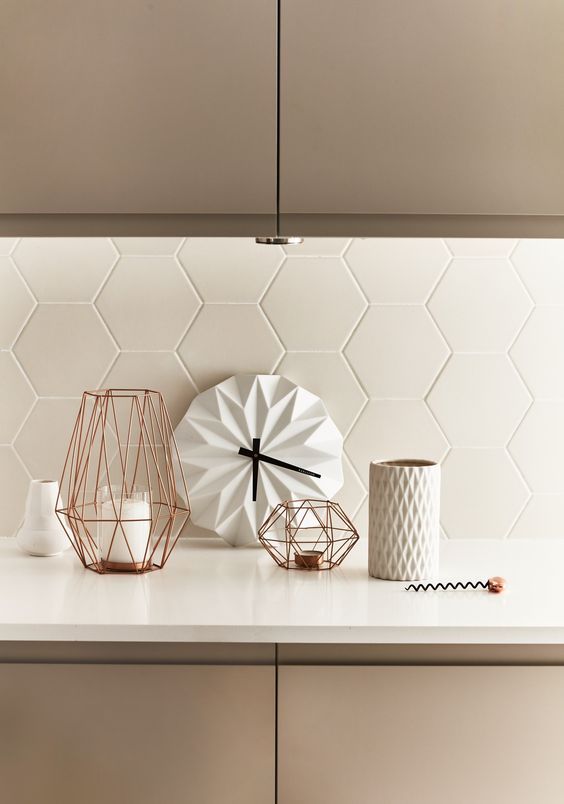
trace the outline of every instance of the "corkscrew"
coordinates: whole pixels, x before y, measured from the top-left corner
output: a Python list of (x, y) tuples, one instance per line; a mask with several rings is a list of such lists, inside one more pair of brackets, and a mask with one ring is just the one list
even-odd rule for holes
[(460, 589), (464, 590), (469, 589), (475, 590), (482, 589), (486, 590), (491, 593), (498, 594), (502, 592), (506, 585), (505, 579), (499, 576), (493, 576), (486, 581), (450, 582), (427, 583), (411, 584), (404, 589), (407, 591), (426, 591), (431, 590), (435, 591), (439, 590)]

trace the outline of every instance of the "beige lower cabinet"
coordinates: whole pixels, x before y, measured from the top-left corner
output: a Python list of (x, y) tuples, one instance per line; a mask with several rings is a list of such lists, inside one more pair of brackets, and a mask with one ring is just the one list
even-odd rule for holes
[(383, 666), (379, 667), (289, 666), (279, 669), (279, 804), (475, 804), (480, 801), (501, 804), (561, 804), (564, 800), (564, 667), (534, 666)]
[(0, 800), (9, 804), (266, 804), (274, 801), (274, 668), (265, 666), (181, 666), (36, 664), (4, 664), (0, 666)]

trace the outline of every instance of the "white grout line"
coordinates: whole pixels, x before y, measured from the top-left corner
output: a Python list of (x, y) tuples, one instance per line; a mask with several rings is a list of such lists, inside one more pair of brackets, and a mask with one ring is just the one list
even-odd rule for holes
[[(12, 439), (11, 444), (15, 448), (15, 443), (31, 416), (33, 412), (38, 405), (39, 401), (39, 398), (36, 394), (35, 398), (28, 411), (14, 435)], [(35, 388), (34, 391), (35, 394)]]
[(272, 275), (266, 284), (258, 299), (257, 303), (262, 307), (263, 302), (270, 289), (281, 272), (284, 265), (288, 257), (282, 249), (282, 258), (278, 264), (274, 269)]
[[(427, 309), (430, 315), (434, 318), (428, 306), (429, 303), (436, 290), (446, 274), (450, 266), (453, 261), (454, 257), (450, 256), (445, 263), (442, 269), (429, 291), (423, 303)], [(448, 253), (451, 254), (451, 253), (447, 246)]]

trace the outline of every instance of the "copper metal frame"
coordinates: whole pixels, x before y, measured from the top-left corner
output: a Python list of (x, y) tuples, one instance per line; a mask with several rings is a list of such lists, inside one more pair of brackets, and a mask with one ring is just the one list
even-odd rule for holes
[[(99, 573), (123, 571), (140, 573), (162, 568), (168, 559), (190, 514), (187, 488), (171, 423), (164, 400), (159, 392), (145, 389), (111, 389), (84, 392), (65, 461), (56, 508), (57, 516), (65, 528), (74, 549), (84, 566)], [(142, 520), (122, 517), (123, 500), (140, 489), (148, 499), (148, 516)], [(131, 522), (148, 523), (148, 535), (142, 557), (134, 554), (126, 533)], [(102, 516), (98, 495), (102, 487), (108, 487), (114, 516)], [(110, 544), (105, 556), (101, 553), (99, 527), (112, 527)], [(123, 560), (124, 542), (131, 561)], [(121, 550), (120, 561), (114, 560), (119, 543)]]
[(258, 532), (259, 541), (279, 566), (284, 568), (311, 571), (329, 570), (341, 563), (359, 539), (359, 533), (337, 502), (323, 500), (305, 499), (284, 501), (275, 507)]

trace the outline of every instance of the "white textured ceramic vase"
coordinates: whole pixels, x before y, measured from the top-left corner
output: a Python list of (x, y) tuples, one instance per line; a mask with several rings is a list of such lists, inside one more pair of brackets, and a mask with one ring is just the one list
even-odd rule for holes
[(58, 481), (49, 480), (32, 480), (30, 485), (27, 497), (24, 522), (16, 537), (18, 545), (21, 550), (35, 556), (51, 556), (60, 554), (70, 546), (70, 542), (64, 529), (56, 515), (55, 510), (59, 487)]
[(421, 580), (431, 578), (436, 575), (438, 567), (440, 491), (440, 466), (432, 461), (406, 459), (382, 462), (372, 462), (370, 468), (369, 511), (369, 574), (374, 577), (392, 580)]

